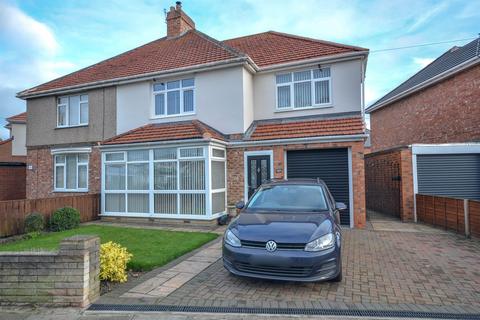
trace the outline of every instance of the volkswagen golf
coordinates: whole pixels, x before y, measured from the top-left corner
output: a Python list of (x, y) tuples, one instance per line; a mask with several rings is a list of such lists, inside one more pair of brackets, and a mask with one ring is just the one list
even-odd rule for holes
[(298, 281), (312, 282), (329, 280), (334, 281), (341, 281), (342, 277), (341, 248), (342, 239), (339, 221), (339, 211), (347, 209), (345, 204), (335, 202), (325, 183), (320, 180), (299, 179), (291, 180), (271, 181), (259, 187), (247, 204), (240, 202), (236, 205), (241, 212), (229, 225), (224, 235), (223, 246), (223, 262), (226, 269), (234, 275), (275, 280)]

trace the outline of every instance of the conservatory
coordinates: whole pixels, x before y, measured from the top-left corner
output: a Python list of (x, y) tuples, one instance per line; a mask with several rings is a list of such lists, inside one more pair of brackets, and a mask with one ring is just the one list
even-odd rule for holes
[(226, 213), (226, 151), (223, 145), (210, 142), (203, 145), (131, 147), (123, 148), (119, 146), (102, 151), (102, 215), (109, 216), (150, 217), (207, 220), (212, 220)]

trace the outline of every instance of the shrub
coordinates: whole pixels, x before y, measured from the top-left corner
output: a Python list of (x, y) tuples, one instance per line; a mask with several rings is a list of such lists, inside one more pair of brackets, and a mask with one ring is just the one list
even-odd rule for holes
[(44, 230), (45, 224), (45, 220), (43, 215), (35, 212), (30, 214), (25, 218), (24, 225), (24, 227), (25, 233), (40, 232)]
[(100, 248), (100, 280), (106, 280), (116, 282), (125, 282), (127, 279), (126, 267), (132, 256), (127, 250), (126, 248), (116, 243), (109, 241), (109, 242), (102, 244)]
[(78, 227), (80, 222), (80, 213), (76, 209), (69, 207), (65, 207), (59, 209), (55, 211), (50, 219), (49, 227), (51, 231), (60, 231), (72, 229)]

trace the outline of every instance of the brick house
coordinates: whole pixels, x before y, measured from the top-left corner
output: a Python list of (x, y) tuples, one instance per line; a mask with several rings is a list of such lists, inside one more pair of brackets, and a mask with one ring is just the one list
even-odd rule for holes
[(9, 131), (9, 138), (3, 141), (0, 141), (0, 201), (5, 200), (24, 199), (26, 195), (26, 153), (27, 153), (25, 145), (26, 129), (26, 113), (24, 112), (10, 117), (6, 119), (7, 123), (5, 126)]
[(480, 199), (480, 89), (480, 39), (476, 39), (463, 46), (452, 48), (369, 107), (366, 112), (370, 114), (372, 153), (366, 156), (366, 191), (368, 208), (399, 216), (404, 220), (415, 220), (415, 200), (414, 195), (418, 193), (474, 199)]
[(237, 201), (247, 199), (262, 182), (272, 178), (319, 177), (326, 181), (337, 201), (345, 202), (349, 209), (341, 215), (343, 224), (362, 228), (365, 224), (364, 174), (364, 144), (363, 89), (368, 49), (271, 31), (223, 41), (219, 41), (197, 30), (194, 22), (178, 4), (167, 13), (167, 36), (81, 70), (19, 93), (19, 97), (26, 100), (29, 125), (27, 134), (28, 162), (32, 169), (27, 171), (27, 198), (35, 198), (77, 193), (102, 193), (102, 218), (114, 217), (176, 219), (183, 221), (212, 221), (232, 209)]

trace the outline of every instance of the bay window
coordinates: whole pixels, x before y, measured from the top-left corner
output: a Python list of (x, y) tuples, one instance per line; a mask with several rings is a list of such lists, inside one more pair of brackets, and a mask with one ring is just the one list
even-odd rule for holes
[(331, 104), (331, 76), (329, 67), (313, 69), (279, 74), (276, 75), (276, 92), (277, 110), (287, 110), (314, 107), (319, 107)]
[(88, 191), (88, 154), (82, 153), (78, 154), (60, 154), (54, 155), (54, 191), (68, 192), (75, 191)]
[(153, 83), (154, 107), (154, 117), (160, 117), (192, 114), (195, 112), (194, 101), (194, 78), (188, 78), (190, 79), (185, 79), (166, 82), (157, 82)]
[(70, 127), (75, 126), (88, 125), (89, 110), (88, 99), (88, 95), (75, 95), (73, 96), (69, 96), (59, 97), (57, 100), (57, 127)]
[(205, 217), (226, 212), (225, 157), (225, 149), (208, 146), (194, 146), (192, 147), (172, 147), (106, 152), (103, 157), (104, 167), (104, 212), (108, 214), (123, 213), (127, 214), (169, 217)]

